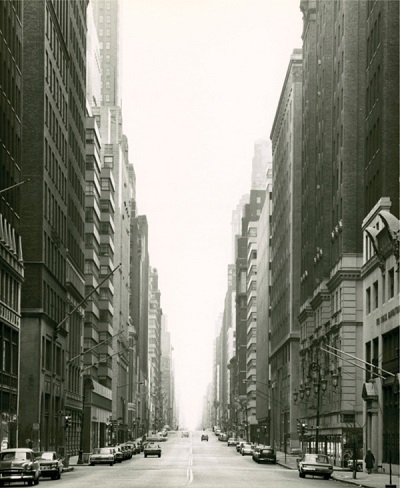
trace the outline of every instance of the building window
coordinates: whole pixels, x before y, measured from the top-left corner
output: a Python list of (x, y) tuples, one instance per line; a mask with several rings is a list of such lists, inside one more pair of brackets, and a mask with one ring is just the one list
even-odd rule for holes
[(394, 268), (391, 268), (389, 271), (389, 275), (388, 292), (388, 298), (390, 299), (394, 297)]
[(385, 273), (382, 273), (382, 304), (384, 304), (386, 299), (386, 295), (385, 291), (386, 285), (386, 277)]
[(104, 159), (104, 168), (107, 168), (112, 169), (113, 167), (113, 156), (105, 156)]
[(371, 311), (371, 289), (369, 286), (366, 291), (366, 312), (368, 315)]
[(373, 296), (374, 302), (374, 309), (377, 309), (379, 305), (379, 292), (378, 281), (375, 281), (373, 284), (374, 298)]

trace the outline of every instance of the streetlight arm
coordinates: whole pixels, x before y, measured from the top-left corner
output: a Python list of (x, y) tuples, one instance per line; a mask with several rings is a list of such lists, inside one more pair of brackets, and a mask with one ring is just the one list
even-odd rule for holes
[(57, 334), (61, 327), (74, 312), (79, 309), (94, 292), (119, 268), (122, 264), (123, 263), (120, 263), (89, 293), (72, 311), (67, 313), (64, 319), (57, 325), (55, 329), (55, 333)]
[(112, 357), (118, 354), (121, 354), (127, 350), (129, 348), (126, 348), (113, 354), (112, 355), (108, 355), (107, 357), (102, 359), (97, 362), (93, 363), (90, 365), (82, 369), (81, 372), (83, 372), (92, 367), (103, 362)]
[(120, 331), (109, 338), (99, 343), (91, 348), (86, 350), (73, 358), (72, 358), (66, 362), (67, 365), (75, 360), (89, 352), (98, 347), (109, 341), (115, 337), (121, 334), (124, 330), (125, 329), (120, 330)]
[(0, 190), (0, 194), (10, 190), (23, 184), (30, 181), (29, 177), (28, 179), (27, 179), (23, 181), (6, 188)]
[[(377, 366), (373, 365), (373, 364), (366, 361), (353, 355), (341, 350), (327, 344), (325, 344), (325, 347), (332, 349), (337, 352), (341, 353), (363, 363), (376, 369), (388, 375), (395, 377), (396, 375)], [(382, 379), (386, 379), (383, 376), (379, 375)], [(332, 353), (329, 351), (324, 351), (327, 352)], [(366, 371), (366, 368), (362, 368), (365, 369)], [(353, 364), (355, 363), (350, 363)]]

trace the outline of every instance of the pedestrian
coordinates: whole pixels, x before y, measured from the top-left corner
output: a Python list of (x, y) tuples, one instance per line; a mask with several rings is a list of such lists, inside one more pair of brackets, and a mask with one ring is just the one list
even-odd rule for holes
[(365, 459), (366, 467), (368, 474), (371, 474), (371, 472), (374, 466), (375, 459), (371, 449), (368, 449), (366, 454)]

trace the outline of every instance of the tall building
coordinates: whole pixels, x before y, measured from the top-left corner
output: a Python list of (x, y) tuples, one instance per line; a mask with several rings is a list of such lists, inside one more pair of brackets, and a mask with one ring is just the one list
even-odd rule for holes
[(150, 423), (150, 427), (157, 432), (163, 427), (160, 423), (162, 419), (162, 399), (161, 376), (161, 335), (162, 319), (161, 296), (158, 283), (158, 274), (157, 269), (151, 267), (149, 281), (150, 285), (149, 290), (148, 336), (148, 355), (151, 374), (149, 376), (150, 402), (150, 409), (149, 413)]
[(293, 392), (297, 389), (299, 377), (298, 367), (299, 353), (299, 328), (298, 317), (299, 313), (300, 253), (301, 221), (301, 192), (302, 178), (301, 174), (302, 108), (302, 53), (300, 49), (295, 49), (291, 56), (271, 132), (273, 152), (273, 179), (270, 258), (271, 262), (271, 284), (270, 304), (271, 308), (269, 324), (270, 342), (270, 355), (269, 359), (271, 387), (268, 391), (271, 402), (270, 434), (272, 444), (282, 446), (289, 440), (292, 447), (298, 447), (297, 423), (298, 415), (298, 407), (292, 401)]
[(136, 431), (139, 435), (143, 435), (148, 429), (148, 400), (149, 396), (148, 381), (149, 377), (148, 358), (148, 326), (149, 304), (149, 267), (148, 234), (148, 225), (146, 216), (137, 215), (136, 201), (132, 198), (131, 205), (131, 210), (132, 214), (130, 236), (130, 250), (132, 262), (130, 267), (135, 271), (130, 274), (131, 302), (130, 307), (132, 323), (136, 334), (136, 347), (138, 359), (136, 372), (137, 376), (137, 381), (141, 384), (140, 393), (135, 400), (136, 418)]
[(84, 232), (85, 210), (84, 188), (85, 176), (85, 150), (86, 2), (39, 2), (29, 0), (23, 3), (24, 32), (23, 45), (24, 62), (22, 152), (21, 177), (31, 179), (21, 198), (21, 235), (27, 243), (25, 257), (26, 280), (22, 292), (21, 354), (24, 359), (21, 363), (19, 439), (22, 446), (29, 438), (36, 449), (65, 451), (65, 416), (68, 411), (72, 419), (72, 454), (79, 450), (83, 401), (82, 392), (82, 379), (79, 362), (67, 362), (81, 353), (84, 310), (81, 305), (84, 297)]
[(257, 265), (256, 304), (257, 314), (256, 337), (257, 356), (255, 381), (256, 395), (256, 418), (259, 430), (260, 442), (265, 444), (272, 445), (270, 432), (271, 428), (271, 397), (270, 380), (271, 376), (270, 369), (270, 357), (271, 353), (270, 349), (271, 309), (271, 238), (272, 234), (271, 221), (273, 206), (272, 194), (273, 189), (272, 182), (273, 173), (272, 164), (268, 164), (267, 171), (266, 197), (260, 217), (258, 226), (257, 245)]
[(363, 444), (364, 450), (373, 444), (376, 462), (387, 471), (391, 469), (398, 474), (400, 454), (399, 445), (399, 381), (400, 377), (399, 350), (399, 305), (400, 301), (399, 240), (399, 110), (399, 3), (395, 1), (367, 2), (365, 40), (366, 62), (364, 94), (365, 106), (365, 130), (364, 191), (365, 215), (362, 226), (364, 239), (363, 250), (363, 266), (361, 272), (363, 283), (363, 336), (364, 358), (368, 365), (363, 376), (364, 426)]
[(0, 398), (1, 448), (17, 446), (17, 423), (19, 419), (18, 402), (19, 367), (19, 347), (21, 324), (21, 288), (24, 276), (24, 269), (20, 228), (20, 196), (24, 187), (21, 180), (22, 150), (21, 146), (22, 90), (22, 2), (3, 2), (0, 6), (0, 85), (0, 170), (0, 346), (2, 353), (0, 359)]
[(103, 67), (102, 72), (101, 105), (106, 106), (121, 106), (120, 91), (120, 45), (119, 41), (120, 31), (120, 4), (119, 0), (93, 0), (93, 5), (95, 21), (100, 45), (101, 61)]

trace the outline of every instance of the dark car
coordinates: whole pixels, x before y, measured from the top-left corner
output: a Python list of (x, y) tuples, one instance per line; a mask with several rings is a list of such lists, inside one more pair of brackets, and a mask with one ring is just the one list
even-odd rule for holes
[(26, 482), (30, 485), (39, 485), (40, 467), (38, 462), (35, 458), (34, 453), (31, 449), (25, 448), (12, 448), (10, 449), (6, 449), (0, 452), (0, 486), (4, 486), (5, 483), (18, 482)]
[(60, 479), (64, 467), (63, 462), (63, 458), (57, 452), (53, 451), (45, 451), (41, 452), (35, 452), (35, 459), (38, 461), (40, 469), (40, 477), (49, 477), (52, 479)]
[(260, 445), (262, 446), (256, 446), (253, 451), (252, 457), (255, 462), (260, 463), (270, 463), (275, 464), (276, 462), (276, 455), (274, 450), (272, 447), (268, 446)]
[(333, 471), (333, 465), (329, 463), (328, 457), (326, 455), (318, 454), (305, 454), (298, 463), (299, 476), (304, 479), (306, 475), (318, 476), (322, 476), (326, 479), (330, 479)]
[(221, 441), (225, 442), (228, 441), (229, 436), (227, 435), (229, 434), (221, 432), (218, 436), (218, 440)]
[(207, 441), (209, 440), (208, 435), (209, 434), (202, 434), (201, 439), (201, 441)]

